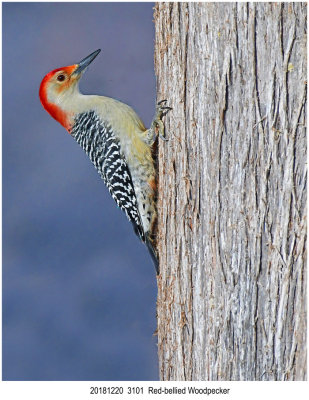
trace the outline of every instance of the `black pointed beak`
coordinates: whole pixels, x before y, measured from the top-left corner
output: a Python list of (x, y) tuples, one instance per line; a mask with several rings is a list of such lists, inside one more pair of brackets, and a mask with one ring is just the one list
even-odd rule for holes
[(81, 74), (87, 67), (96, 57), (99, 53), (100, 53), (101, 49), (99, 49), (89, 55), (77, 64), (78, 66), (76, 70), (75, 70), (73, 74)]

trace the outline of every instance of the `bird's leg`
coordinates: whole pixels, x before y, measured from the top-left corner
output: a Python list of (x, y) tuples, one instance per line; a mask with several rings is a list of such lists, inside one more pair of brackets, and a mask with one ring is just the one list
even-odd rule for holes
[(167, 106), (166, 105), (167, 100), (163, 100), (158, 103), (157, 104), (156, 109), (156, 113), (154, 118), (149, 129), (147, 131), (147, 143), (151, 146), (155, 141), (158, 136), (163, 140), (165, 141), (169, 140), (165, 138), (165, 132), (164, 125), (162, 119), (172, 108)]

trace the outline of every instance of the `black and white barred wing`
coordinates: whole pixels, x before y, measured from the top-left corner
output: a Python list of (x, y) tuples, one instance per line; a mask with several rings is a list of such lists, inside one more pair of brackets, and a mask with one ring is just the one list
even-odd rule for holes
[(109, 191), (119, 207), (124, 210), (129, 220), (131, 220), (138, 233), (144, 241), (145, 238), (138, 209), (137, 201), (130, 172), (126, 162), (121, 156), (119, 144), (112, 135), (107, 139), (105, 148), (106, 150), (102, 168), (103, 172), (102, 177)]
[(102, 122), (95, 112), (91, 112), (80, 114), (76, 119), (71, 134), (85, 151), (103, 179), (110, 193), (117, 204), (126, 214), (128, 218), (133, 224), (136, 233), (145, 241), (145, 236), (138, 208), (136, 196), (130, 172), (127, 163), (122, 155), (119, 143), (114, 134), (110, 126)]

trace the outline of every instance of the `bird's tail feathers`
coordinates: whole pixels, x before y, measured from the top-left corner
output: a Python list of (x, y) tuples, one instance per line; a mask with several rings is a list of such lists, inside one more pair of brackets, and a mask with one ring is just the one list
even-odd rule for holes
[(154, 265), (156, 270), (157, 275), (159, 275), (159, 266), (158, 257), (156, 252), (153, 246), (151, 239), (150, 239), (148, 234), (146, 234), (146, 236), (145, 243), (147, 247)]
[(157, 275), (159, 275), (159, 264), (157, 254), (154, 248), (153, 243), (150, 237), (149, 233), (144, 233), (144, 232), (141, 226), (137, 226), (133, 221), (133, 226), (135, 233), (141, 240), (141, 241), (145, 243), (149, 252), (154, 265), (156, 270)]

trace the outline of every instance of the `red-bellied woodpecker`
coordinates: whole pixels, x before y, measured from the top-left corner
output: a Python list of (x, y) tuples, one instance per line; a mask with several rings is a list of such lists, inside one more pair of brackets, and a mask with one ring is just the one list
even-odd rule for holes
[(114, 99), (102, 96), (84, 95), (79, 92), (78, 82), (86, 68), (101, 51), (97, 50), (77, 64), (56, 69), (47, 74), (42, 81), (39, 92), (41, 102), (46, 111), (61, 124), (62, 124), (88, 155), (117, 204), (126, 214), (133, 225), (135, 232), (148, 247), (158, 274), (158, 263), (156, 253), (154, 249), (153, 230), (156, 217), (155, 195), (156, 185), (156, 177), (152, 151), (152, 146), (158, 134), (164, 136), (164, 127), (161, 119), (171, 108), (166, 106), (165, 100), (158, 103), (156, 114), (148, 131), (141, 120), (132, 108), (125, 104)]

